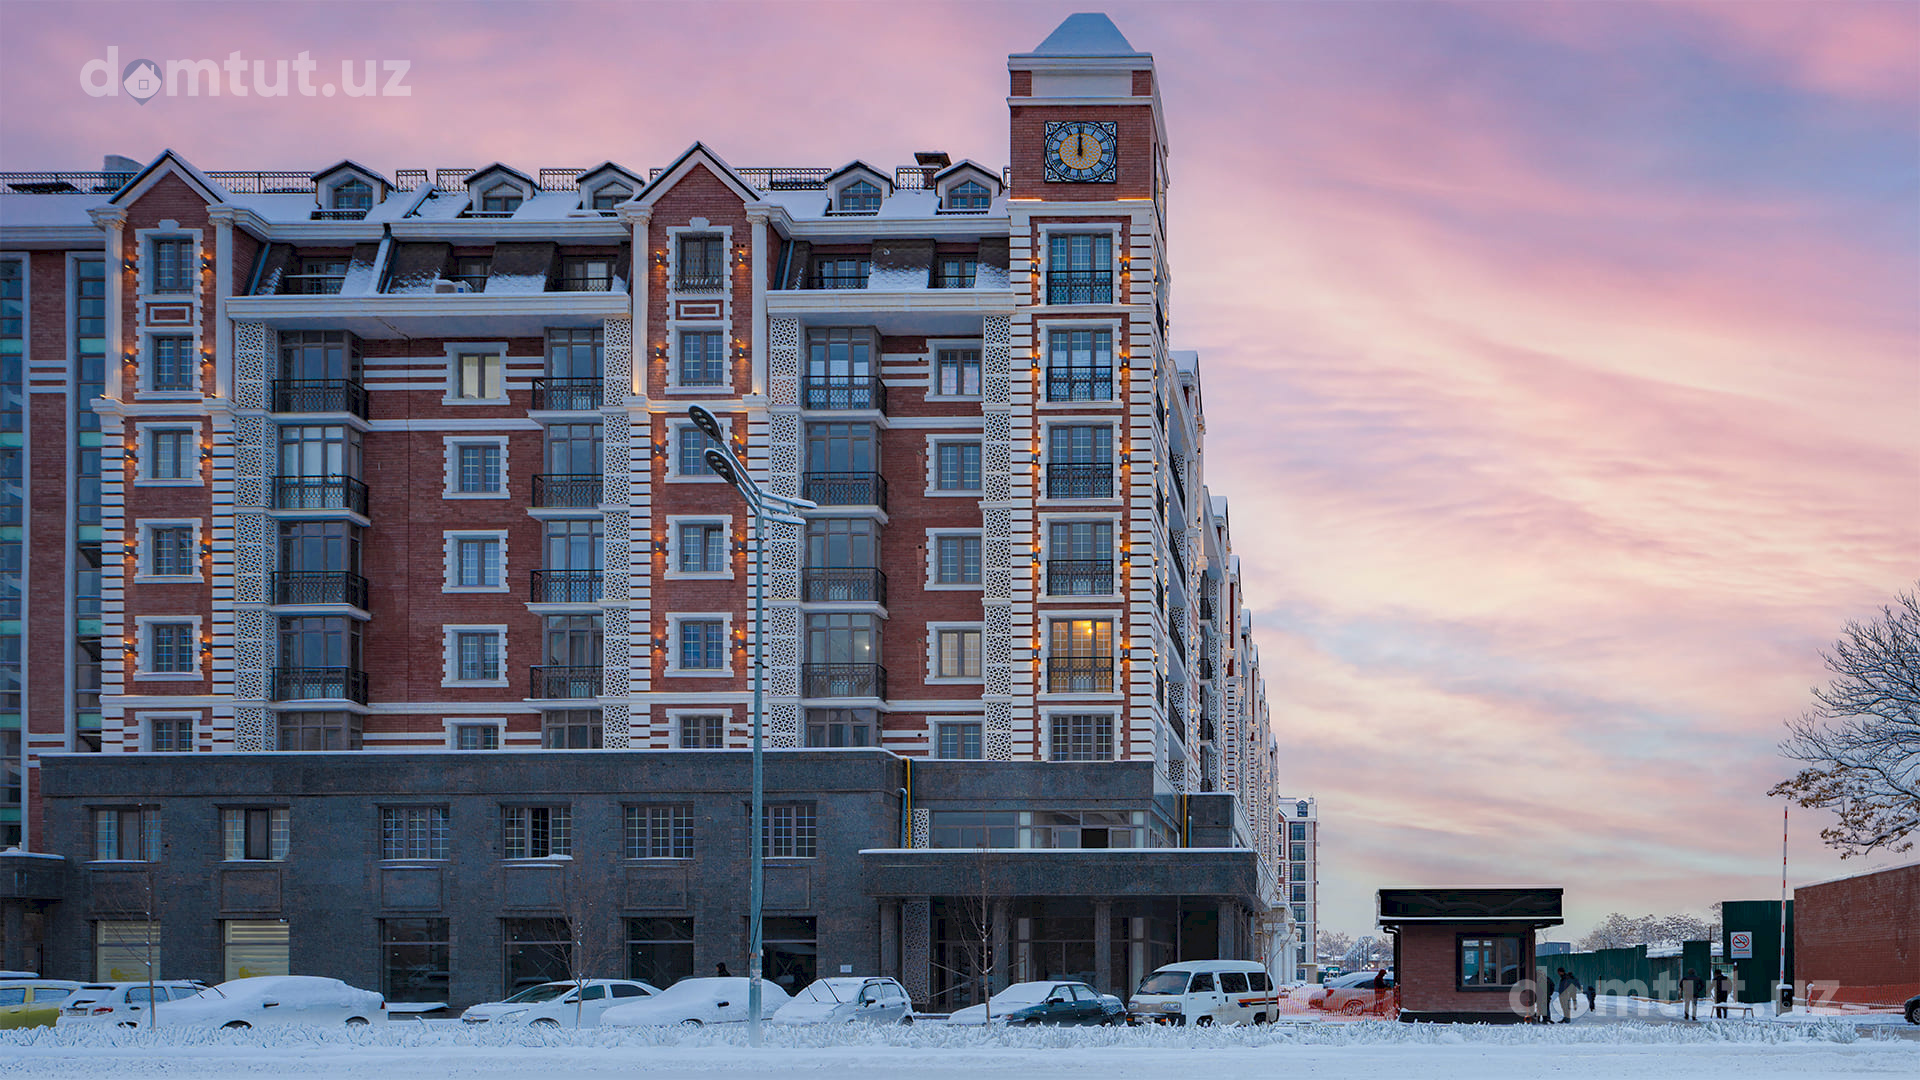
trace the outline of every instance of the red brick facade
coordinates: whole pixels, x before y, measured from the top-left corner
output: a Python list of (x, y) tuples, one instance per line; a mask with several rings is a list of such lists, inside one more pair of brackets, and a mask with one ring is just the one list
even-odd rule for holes
[(1793, 974), (1804, 996), (1810, 991), (1813, 1000), (1897, 1007), (1920, 992), (1920, 867), (1919, 863), (1794, 889)]

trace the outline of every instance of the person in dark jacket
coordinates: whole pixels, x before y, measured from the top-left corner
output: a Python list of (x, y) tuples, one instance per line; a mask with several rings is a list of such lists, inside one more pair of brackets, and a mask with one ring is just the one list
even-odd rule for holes
[(1584, 990), (1587, 1002), (1588, 1010), (1590, 1014), (1596, 1012), (1597, 980), (1596, 983), (1585, 985)]
[(1570, 1023), (1573, 1012), (1575, 996), (1579, 988), (1577, 980), (1564, 968), (1559, 968), (1558, 973), (1559, 977), (1557, 991), (1563, 1016), (1561, 1023)]
[(1719, 1019), (1724, 1019), (1728, 1017), (1727, 1002), (1730, 996), (1732, 988), (1731, 981), (1723, 969), (1716, 970), (1712, 985), (1712, 990), (1714, 1005), (1714, 1018)]
[(723, 961), (716, 964), (716, 977), (731, 977), (730, 972), (727, 966)]
[(1680, 984), (1680, 994), (1683, 1007), (1683, 1019), (1698, 1021), (1698, 1005), (1702, 989), (1702, 981), (1694, 969), (1688, 968)]

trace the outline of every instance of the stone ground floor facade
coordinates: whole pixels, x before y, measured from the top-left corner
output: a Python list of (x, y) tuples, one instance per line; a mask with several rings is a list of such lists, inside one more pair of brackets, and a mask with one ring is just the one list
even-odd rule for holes
[[(750, 758), (745, 752), (586, 750), (450, 754), (286, 753), (51, 757), (44, 767), (47, 855), (0, 854), (0, 965), (68, 978), (145, 978), (149, 959), (161, 977), (214, 980), (279, 971), (334, 976), (400, 1000), (450, 1001), (456, 1008), (572, 971), (665, 983), (687, 975), (746, 971)], [(1073, 977), (1123, 995), (1152, 968), (1179, 959), (1262, 956), (1257, 931), (1273, 890), (1233, 795), (1181, 795), (1156, 788), (1152, 764), (912, 761), (880, 749), (770, 751), (766, 760), (765, 966), (769, 977), (794, 990), (817, 975), (884, 973), (900, 978), (921, 1008), (944, 1012), (1022, 978)]]

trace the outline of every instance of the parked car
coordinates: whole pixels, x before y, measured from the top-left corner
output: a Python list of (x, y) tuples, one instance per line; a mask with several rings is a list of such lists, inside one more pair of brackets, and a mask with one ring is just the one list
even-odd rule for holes
[(978, 1025), (989, 1023), (1016, 1025), (1063, 1025), (1086, 1026), (1121, 1024), (1126, 1020), (1126, 1009), (1117, 997), (1102, 994), (1083, 982), (1048, 980), (1015, 984), (992, 996), (987, 1003), (961, 1009), (950, 1015), (949, 1024)]
[(657, 987), (641, 981), (592, 979), (580, 981), (554, 981), (529, 987), (501, 1001), (477, 1004), (468, 1008), (460, 1018), (467, 1024), (490, 1023), (575, 1027), (595, 1027), (609, 1008), (660, 993)]
[(150, 1020), (154, 1026), (187, 1025), (240, 1029), (272, 1025), (360, 1025), (387, 1021), (384, 998), (379, 993), (353, 987), (340, 980), (322, 977), (289, 975), (241, 978), (210, 987), (192, 997), (154, 1004)]
[(1164, 966), (1145, 977), (1127, 1005), (1132, 1022), (1203, 1026), (1269, 1022), (1277, 1017), (1278, 997), (1266, 969), (1256, 961), (1215, 960), (1182, 962)]
[(1398, 993), (1394, 973), (1390, 971), (1384, 972), (1384, 989), (1376, 989), (1376, 982), (1383, 973), (1379, 971), (1356, 971), (1331, 979), (1307, 997), (1307, 1008), (1351, 1016), (1370, 1015), (1393, 1016), (1398, 1014)]
[(165, 1003), (172, 1000), (190, 998), (207, 989), (204, 983), (187, 980), (158, 980), (151, 982), (116, 982), (84, 984), (64, 1003), (59, 1013), (57, 1027), (107, 1025), (132, 1028), (146, 1026), (153, 1002)]
[(796, 994), (773, 1015), (773, 1023), (787, 1025), (798, 1025), (827, 1023), (858, 1023), (912, 1024), (914, 1020), (911, 1004), (904, 989), (896, 980), (886, 977), (836, 977), (817, 980)]
[(54, 1026), (62, 1005), (82, 984), (76, 981), (45, 979), (31, 977), (0, 982), (0, 1029)]
[(1904, 1007), (1904, 1013), (1908, 1023), (1920, 1025), (1920, 994), (1907, 1000)]
[[(601, 1015), (600, 1026), (621, 1027), (682, 1025), (696, 1027), (708, 1024), (744, 1022), (748, 1019), (748, 979), (744, 977), (703, 977), (681, 979), (665, 990), (643, 999), (613, 1006)], [(762, 980), (762, 1019), (770, 1018), (792, 999), (785, 990), (770, 980)]]

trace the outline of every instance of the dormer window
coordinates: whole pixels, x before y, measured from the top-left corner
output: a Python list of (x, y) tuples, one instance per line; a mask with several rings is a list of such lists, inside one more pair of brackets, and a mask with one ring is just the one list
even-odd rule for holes
[(953, 210), (988, 210), (991, 200), (991, 193), (985, 185), (978, 182), (969, 180), (961, 183), (948, 190), (947, 207)]
[(518, 210), (522, 204), (523, 197), (519, 190), (508, 185), (500, 185), (482, 194), (480, 209), (482, 213), (492, 215), (508, 215)]
[(332, 194), (332, 209), (366, 211), (370, 209), (372, 204), (372, 190), (370, 184), (358, 179), (349, 179), (336, 186)]
[(839, 211), (845, 213), (877, 213), (880, 208), (881, 198), (880, 189), (874, 184), (865, 180), (857, 180), (842, 188), (839, 197)]
[(618, 204), (631, 198), (632, 192), (623, 185), (610, 184), (595, 191), (592, 196), (591, 208), (607, 215), (613, 214)]

